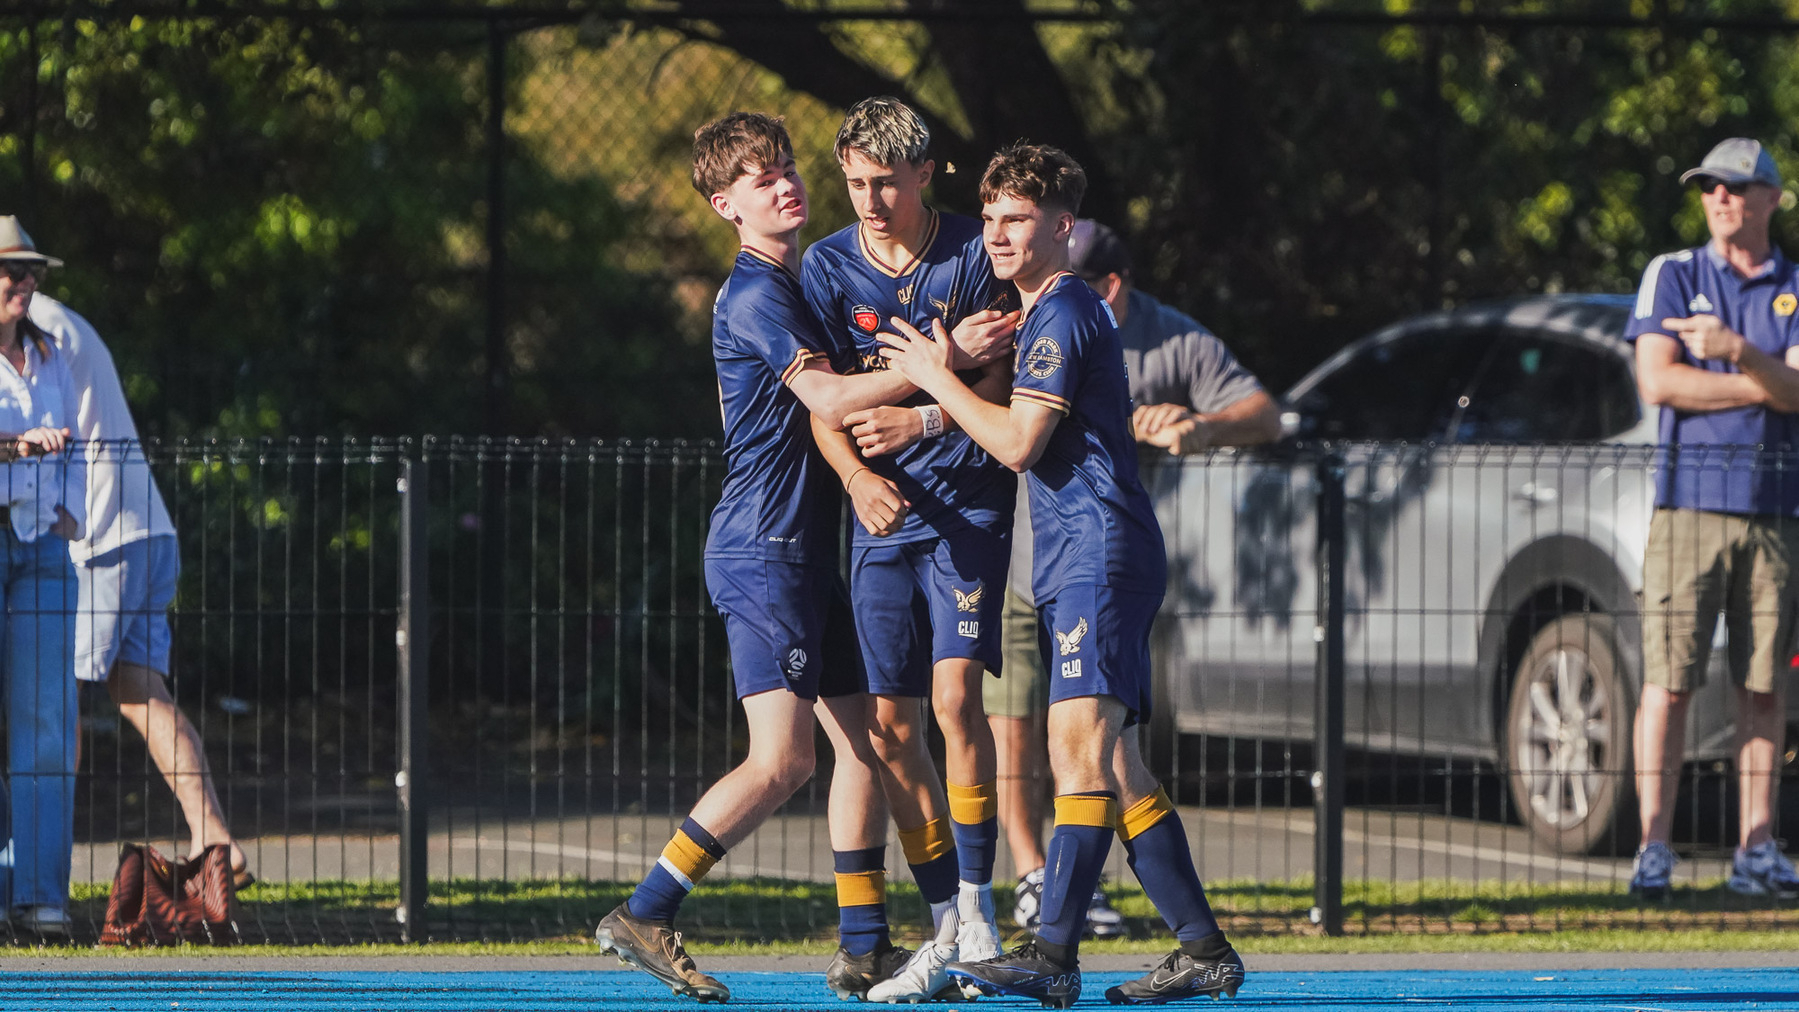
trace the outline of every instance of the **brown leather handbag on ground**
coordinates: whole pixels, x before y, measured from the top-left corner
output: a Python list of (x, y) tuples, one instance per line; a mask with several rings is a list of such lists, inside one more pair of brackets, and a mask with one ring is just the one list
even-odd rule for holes
[(237, 942), (239, 913), (231, 870), (229, 844), (209, 845), (197, 858), (171, 861), (148, 845), (126, 844), (123, 848), (108, 904), (99, 944), (106, 946), (133, 946), (187, 943), (231, 946)]

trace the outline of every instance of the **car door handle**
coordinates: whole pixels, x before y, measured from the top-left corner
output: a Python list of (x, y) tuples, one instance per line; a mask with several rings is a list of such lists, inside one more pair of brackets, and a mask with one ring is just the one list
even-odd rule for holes
[(1532, 482), (1527, 482), (1514, 491), (1512, 498), (1532, 506), (1543, 506), (1555, 502), (1559, 496), (1558, 490), (1552, 486), (1542, 485)]

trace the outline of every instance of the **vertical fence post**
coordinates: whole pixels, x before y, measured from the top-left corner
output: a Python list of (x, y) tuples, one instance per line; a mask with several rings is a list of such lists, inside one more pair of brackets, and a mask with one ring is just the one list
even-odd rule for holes
[(488, 44), (487, 75), (487, 115), (485, 131), (488, 165), (486, 188), (487, 206), (485, 240), (488, 254), (485, 335), (485, 375), (484, 420), (487, 435), (500, 435), (506, 430), (508, 373), (504, 332), (507, 311), (505, 301), (506, 249), (505, 163), (506, 157), (505, 115), (506, 111), (506, 50), (508, 35), (496, 17), (490, 17), (487, 24)]
[(426, 522), (428, 488), (425, 463), (408, 454), (402, 461), (398, 490), (402, 499), (400, 551), (400, 588), (396, 641), (398, 656), (399, 771), (396, 776), (400, 822), (400, 903), (397, 913), (404, 942), (424, 942), (429, 934), (426, 919), (428, 879), (427, 837), (428, 807), (425, 799), (428, 663), (428, 586)]
[(1315, 768), (1311, 779), (1315, 802), (1314, 904), (1310, 919), (1331, 937), (1342, 934), (1344, 790), (1344, 707), (1345, 656), (1343, 572), (1346, 554), (1345, 485), (1346, 464), (1341, 452), (1327, 452), (1317, 467), (1318, 493), (1317, 558), (1318, 590), (1316, 640)]

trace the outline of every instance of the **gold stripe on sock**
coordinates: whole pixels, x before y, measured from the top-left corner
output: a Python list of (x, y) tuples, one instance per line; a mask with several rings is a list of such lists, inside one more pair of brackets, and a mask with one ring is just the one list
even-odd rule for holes
[(1117, 823), (1117, 800), (1110, 797), (1087, 795), (1058, 795), (1055, 799), (1055, 824), (1099, 827), (1113, 830)]
[(938, 817), (915, 829), (903, 830), (898, 833), (908, 865), (924, 865), (952, 851), (954, 845), (948, 818)]
[(1119, 834), (1122, 839), (1133, 839), (1154, 826), (1173, 812), (1172, 805), (1164, 791), (1159, 788), (1154, 794), (1141, 800), (1123, 812), (1120, 817)]
[(678, 830), (663, 851), (662, 856), (691, 881), (696, 883), (710, 871), (716, 862), (715, 858), (682, 831)]
[(847, 873), (837, 872), (835, 877), (838, 905), (842, 907), (864, 906), (884, 904), (886, 895), (886, 872), (875, 871)]
[(982, 784), (967, 786), (950, 783), (946, 784), (951, 820), (964, 825), (975, 825), (997, 817), (997, 789), (994, 780)]

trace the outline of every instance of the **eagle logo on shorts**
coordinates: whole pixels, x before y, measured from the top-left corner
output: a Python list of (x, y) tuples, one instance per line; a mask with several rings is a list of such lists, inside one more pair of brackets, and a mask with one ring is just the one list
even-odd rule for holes
[(957, 588), (952, 588), (955, 596), (958, 611), (969, 612), (976, 611), (984, 595), (984, 587), (978, 586), (973, 590), (967, 593)]
[(1057, 640), (1060, 655), (1066, 656), (1077, 652), (1088, 630), (1087, 620), (1083, 617), (1072, 630), (1067, 633), (1052, 629)]
[(879, 323), (879, 314), (872, 306), (858, 305), (852, 308), (852, 317), (856, 325), (864, 331), (871, 334), (877, 331)]
[(785, 673), (790, 680), (796, 680), (803, 676), (808, 659), (806, 652), (802, 649), (796, 647), (789, 651), (787, 657), (787, 669)]

